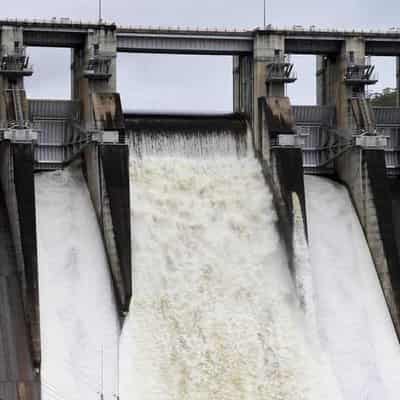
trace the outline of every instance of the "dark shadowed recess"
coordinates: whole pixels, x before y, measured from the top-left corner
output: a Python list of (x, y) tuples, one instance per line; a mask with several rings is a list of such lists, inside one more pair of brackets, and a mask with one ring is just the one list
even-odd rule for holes
[(169, 131), (174, 132), (178, 131), (211, 130), (228, 130), (237, 133), (242, 133), (246, 128), (246, 118), (242, 114), (236, 113), (223, 113), (219, 114), (197, 113), (158, 113), (136, 112), (124, 112), (126, 130), (156, 129), (161, 128), (165, 131)]

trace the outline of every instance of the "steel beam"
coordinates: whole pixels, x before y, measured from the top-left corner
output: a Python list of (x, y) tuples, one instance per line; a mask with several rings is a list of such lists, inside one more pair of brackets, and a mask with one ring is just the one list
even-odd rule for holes
[(252, 53), (253, 49), (253, 38), (250, 36), (235, 36), (197, 35), (174, 33), (167, 34), (141, 33), (117, 33), (117, 49), (119, 52), (142, 53), (161, 53), (184, 54), (198, 54), (221, 55), (239, 55)]

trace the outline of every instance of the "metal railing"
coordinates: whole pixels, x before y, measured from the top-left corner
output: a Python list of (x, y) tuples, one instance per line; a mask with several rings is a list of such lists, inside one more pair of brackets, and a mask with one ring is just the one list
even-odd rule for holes
[(110, 71), (112, 56), (105, 53), (95, 55), (89, 59), (88, 63), (84, 71), (84, 77), (91, 79), (109, 79), (112, 75)]
[(286, 55), (282, 56), (276, 56), (271, 62), (267, 64), (266, 69), (267, 67), (267, 75), (266, 82), (276, 82), (289, 83), (293, 82), (297, 80), (297, 74), (294, 67), (290, 60), (290, 57)]
[(26, 51), (25, 47), (16, 47), (11, 50), (7, 47), (3, 46), (0, 53), (1, 54), (0, 67), (0, 73), (7, 74), (31, 75), (33, 72), (33, 66), (29, 63), (29, 58), (26, 54)]

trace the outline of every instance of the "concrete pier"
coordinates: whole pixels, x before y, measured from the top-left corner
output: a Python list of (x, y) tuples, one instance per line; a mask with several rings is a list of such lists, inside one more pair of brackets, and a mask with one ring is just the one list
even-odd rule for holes
[(127, 145), (106, 145), (93, 143), (84, 150), (85, 167), (84, 171), (95, 210), (101, 227), (109, 261), (110, 270), (116, 299), (121, 316), (128, 311), (132, 293), (131, 258), (131, 231), (129, 169), (129, 151)]
[(116, 31), (114, 26), (102, 26), (95, 29), (90, 29), (85, 36), (85, 41), (82, 47), (72, 50), (71, 77), (71, 91), (73, 100), (79, 100), (81, 104), (81, 118), (86, 128), (93, 129), (94, 113), (92, 101), (93, 94), (98, 93), (107, 93), (116, 91), (116, 54), (117, 48)]
[[(23, 319), (26, 325), (25, 330), (20, 326), (24, 349), (29, 347), (31, 365), (22, 368), (40, 368), (41, 356), (37, 255), (36, 236), (36, 223), (34, 181), (34, 149), (30, 130), (27, 129), (28, 109), (24, 86), (24, 78), (31, 75), (32, 71), (25, 49), (23, 39), (23, 31), (22, 27), (2, 26), (0, 54), (1, 59), (0, 76), (0, 180), (10, 231), (10, 237), (15, 253), (17, 273), (13, 272), (18, 279), (19, 291), (13, 294), (21, 297), (11, 300), (23, 304)], [(28, 396), (37, 397), (32, 391)]]
[(32, 146), (28, 144), (21, 144), (15, 145), (8, 142), (0, 142), (0, 180), (2, 197), (0, 200), (2, 213), (1, 217), (3, 221), (1, 247), (0, 251), (4, 253), (2, 259), (2, 271), (1, 275), (7, 286), (2, 286), (1, 292), (3, 309), (0, 317), (1, 330), (8, 338), (7, 348), (0, 353), (0, 369), (5, 375), (1, 374), (0, 392), (7, 398), (18, 400), (22, 398), (28, 400), (35, 400), (40, 398), (39, 379), (39, 371), (41, 359), (38, 277), (35, 203), (33, 169), (33, 159)]

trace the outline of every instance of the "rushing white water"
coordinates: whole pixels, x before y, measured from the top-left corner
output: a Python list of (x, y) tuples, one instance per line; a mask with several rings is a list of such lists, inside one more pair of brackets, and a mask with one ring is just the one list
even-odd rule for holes
[(345, 400), (397, 400), (400, 384), (400, 351), (395, 333), (370, 253), (362, 230), (348, 193), (344, 187), (327, 179), (306, 176), (305, 180), (308, 222), (317, 319), (322, 345), (327, 352), (342, 393)]
[(117, 354), (119, 335), (119, 324), (114, 303), (106, 257), (100, 231), (87, 189), (80, 168), (71, 167), (63, 171), (38, 174), (35, 178), (37, 207), (38, 245), (42, 349), (42, 384), (44, 400), (99, 400), (102, 389), (101, 357), (103, 353), (104, 363), (103, 373), (104, 377), (103, 391), (105, 400), (112, 399), (116, 392)]
[(330, 399), (329, 388), (320, 388), (320, 377), (306, 338), (306, 324), (295, 291), (284, 250), (276, 228), (277, 217), (274, 210), (271, 192), (265, 184), (259, 164), (253, 157), (240, 159), (225, 157), (208, 160), (148, 156), (141, 160), (132, 160), (131, 179), (133, 212), (132, 219), (134, 239), (134, 296), (121, 340), (121, 400), (255, 400), (260, 399), (299, 400)]
[(231, 126), (216, 128), (204, 127), (196, 129), (189, 124), (185, 129), (180, 129), (176, 127), (168, 129), (157, 127), (136, 130), (131, 132), (131, 148), (137, 157), (148, 156), (187, 157), (201, 159), (217, 158), (229, 154), (235, 154), (240, 157), (246, 155), (248, 144), (246, 135)]

